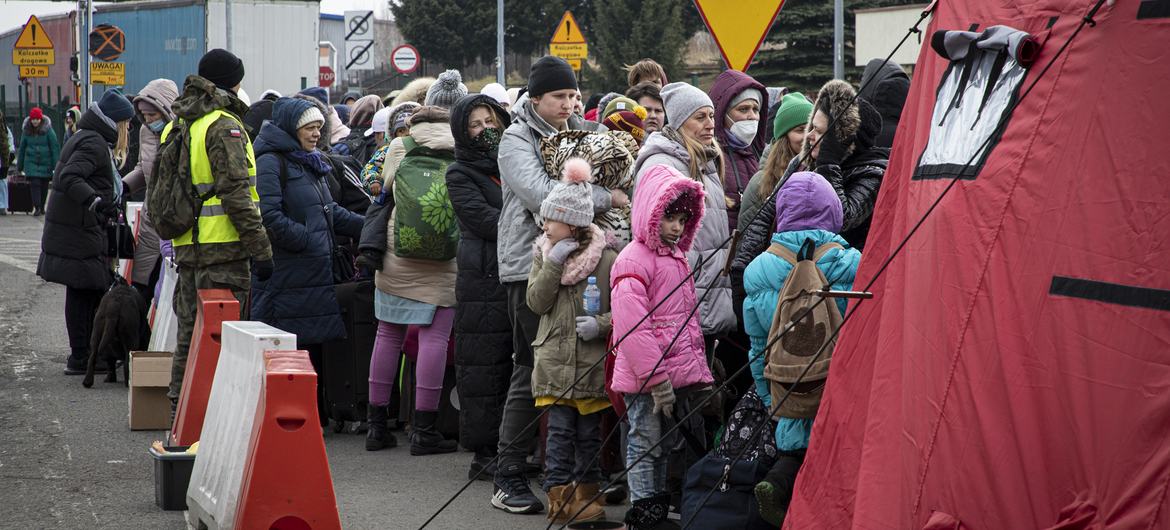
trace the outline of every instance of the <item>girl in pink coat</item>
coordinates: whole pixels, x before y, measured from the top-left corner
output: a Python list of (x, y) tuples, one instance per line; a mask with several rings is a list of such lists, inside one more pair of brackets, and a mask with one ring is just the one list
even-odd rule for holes
[[(630, 426), (626, 459), (628, 466), (648, 452), (628, 473), (632, 506), (625, 516), (632, 528), (652, 527), (666, 517), (670, 495), (666, 487), (669, 440), (651, 450), (677, 418), (689, 411), (696, 390), (709, 386), (714, 381), (706, 361), (703, 337), (697, 313), (687, 320), (697, 302), (695, 288), (685, 254), (690, 248), (704, 212), (704, 190), (702, 184), (684, 176), (670, 166), (658, 165), (649, 169), (638, 182), (633, 203), (631, 224), (634, 239), (619, 255), (611, 271), (612, 300), (621, 301), (611, 307), (614, 340), (626, 337), (616, 348), (616, 359), (611, 387), (624, 395)], [(685, 280), (685, 285), (668, 298), (668, 293)]]

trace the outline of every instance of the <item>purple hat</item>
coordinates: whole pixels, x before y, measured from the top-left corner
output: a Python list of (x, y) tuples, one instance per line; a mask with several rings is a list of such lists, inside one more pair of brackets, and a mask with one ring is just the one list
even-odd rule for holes
[(841, 202), (835, 190), (826, 179), (817, 173), (805, 171), (792, 174), (776, 194), (776, 232), (783, 232), (816, 229), (839, 233), (843, 224), (843, 212)]

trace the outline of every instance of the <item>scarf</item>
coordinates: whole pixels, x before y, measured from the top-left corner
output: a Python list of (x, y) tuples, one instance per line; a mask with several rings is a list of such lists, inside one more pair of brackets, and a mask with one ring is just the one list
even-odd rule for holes
[(315, 149), (312, 151), (306, 151), (302, 149), (289, 151), (287, 155), (290, 159), (303, 165), (318, 175), (323, 175), (332, 172), (333, 168), (324, 154), (320, 151)]
[[(713, 145), (703, 146), (699, 154), (701, 159), (698, 161), (700, 166), (706, 165), (709, 162), (718, 159), (720, 155), (720, 151)], [(687, 145), (682, 133), (670, 125), (666, 125), (660, 132), (668, 139), (684, 147)]]

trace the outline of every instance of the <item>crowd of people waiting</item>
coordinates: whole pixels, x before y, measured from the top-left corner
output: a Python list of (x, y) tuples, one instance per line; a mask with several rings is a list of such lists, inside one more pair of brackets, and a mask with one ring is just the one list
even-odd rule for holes
[[(160, 256), (175, 260), (180, 274), (173, 300), (180, 327), (169, 397), (179, 398), (199, 288), (229, 288), (241, 302), (241, 315), (294, 333), (320, 372), (324, 345), (346, 337), (334, 284), (372, 275), (377, 332), (370, 358), (366, 448), (373, 451), (397, 446), (388, 411), (408, 333), (418, 331), (409, 443), (411, 455), (472, 451), (469, 477), (494, 480), (492, 506), (516, 515), (547, 510), (529, 486), (529, 475), (541, 472), (550, 522), (603, 518), (602, 502), (631, 497), (625, 521), (630, 528), (675, 528), (684, 472), (701, 457), (741, 435), (727, 428), (740, 398), (771, 404), (766, 351), (784, 282), (797, 265), (786, 254), (809, 254), (833, 289), (851, 289), (910, 79), (895, 64), (870, 63), (861, 95), (845, 80), (828, 81), (814, 96), (765, 86), (743, 72), (723, 71), (708, 92), (685, 82), (670, 82), (661, 66), (647, 58), (629, 67), (628, 89), (582, 99), (574, 72), (566, 61), (549, 55), (533, 62), (525, 88), (507, 90), (495, 82), (470, 95), (457, 70), (414, 81), (387, 97), (347, 93), (342, 104), (331, 105), (328, 91), (314, 87), (286, 98), (271, 90), (249, 106), (238, 97), (245, 65), (228, 51), (212, 50), (180, 87), (165, 78), (153, 81), (131, 100), (112, 89), (75, 119), (76, 130), (61, 148), (34, 108), (18, 148), (20, 169), (50, 193), (38, 275), (66, 286), (65, 316), (71, 350), (65, 373), (84, 372), (93, 312), (112, 278), (105, 225), (118, 219), (126, 196), (179, 174), (205, 195), (193, 230), (168, 239), (148, 193), (131, 281), (147, 300), (155, 295)], [(782, 521), (809, 440), (814, 417), (768, 417), (767, 473), (754, 488), (760, 517), (774, 525)], [(461, 405), (459, 439), (447, 439), (435, 426), (451, 340)], [(120, 179), (132, 118), (140, 122), (138, 162)], [(184, 136), (190, 146), (168, 151), (170, 135)], [(547, 408), (542, 452), (537, 418)], [(628, 478), (602, 491), (628, 465)], [(535, 470), (530, 462), (538, 451), (544, 463)]]

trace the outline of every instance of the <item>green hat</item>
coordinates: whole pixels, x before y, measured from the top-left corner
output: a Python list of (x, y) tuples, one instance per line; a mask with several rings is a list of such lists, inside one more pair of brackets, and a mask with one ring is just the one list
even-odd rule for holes
[(614, 113), (622, 111), (626, 111), (635, 112), (635, 108), (640, 107), (638, 103), (624, 96), (612, 98), (597, 117), (597, 122), (603, 122), (605, 118)]
[(773, 140), (785, 135), (794, 128), (808, 123), (813, 109), (813, 104), (802, 94), (797, 91), (784, 95), (774, 120), (774, 129)]

